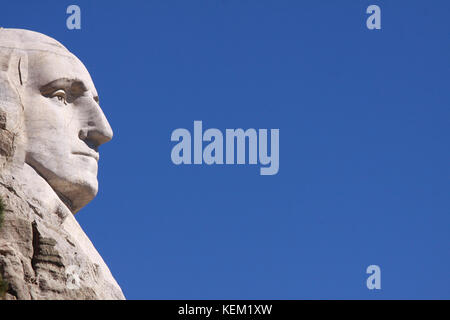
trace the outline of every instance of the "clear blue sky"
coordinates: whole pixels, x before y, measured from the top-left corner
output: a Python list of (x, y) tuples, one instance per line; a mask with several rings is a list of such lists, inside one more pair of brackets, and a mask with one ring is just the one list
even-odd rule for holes
[[(0, 26), (36, 30), (59, 40), (84, 62), (95, 82), (104, 111), (114, 129), (115, 139), (101, 147), (99, 178), (100, 192), (76, 217), (112, 271), (128, 299), (337, 299), (450, 298), (450, 2), (446, 0), (425, 1), (335, 0), (282, 1), (230, 0), (154, 1), (3, 1), (0, 12)], [(280, 128), (280, 172), (273, 176), (259, 176), (259, 166), (175, 166), (170, 160), (171, 132), (178, 127), (192, 130), (193, 120), (202, 120), (205, 128)], [(82, 9), (82, 30), (70, 32), (66, 27), (66, 7), (77, 3)], [(365, 10), (370, 3), (382, 7), (382, 31), (368, 31)], [(366, 289), (366, 267), (372, 264), (381, 266), (382, 290), (377, 292)]]

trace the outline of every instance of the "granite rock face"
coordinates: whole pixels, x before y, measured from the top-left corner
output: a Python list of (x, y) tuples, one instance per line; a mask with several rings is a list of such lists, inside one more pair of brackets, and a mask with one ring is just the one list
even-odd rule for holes
[(98, 191), (97, 173), (99, 156), (98, 147), (112, 138), (112, 130), (98, 103), (98, 96), (89, 74), (82, 63), (56, 40), (32, 31), (0, 28), (0, 197), (4, 205), (3, 221), (0, 227), (0, 275), (3, 282), (9, 285), (3, 299), (124, 299), (123, 293), (103, 260), (76, 220), (74, 214), (94, 198)]
[(52, 209), (46, 206), (37, 199), (29, 196), (15, 177), (8, 177), (2, 176), (0, 180), (0, 192), (5, 208), (3, 223), (0, 229), (0, 269), (3, 279), (8, 285), (8, 290), (4, 298), (9, 299), (124, 299), (122, 292), (106, 265), (71, 213), (63, 205), (56, 202)]

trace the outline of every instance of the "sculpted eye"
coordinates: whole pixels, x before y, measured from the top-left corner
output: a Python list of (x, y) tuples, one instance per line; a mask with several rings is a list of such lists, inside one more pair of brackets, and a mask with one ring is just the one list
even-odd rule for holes
[(62, 89), (60, 89), (58, 90), (53, 93), (52, 92), (51, 98), (56, 97), (59, 99), (57, 100), (64, 102), (64, 104), (67, 104), (66, 97), (66, 92)]

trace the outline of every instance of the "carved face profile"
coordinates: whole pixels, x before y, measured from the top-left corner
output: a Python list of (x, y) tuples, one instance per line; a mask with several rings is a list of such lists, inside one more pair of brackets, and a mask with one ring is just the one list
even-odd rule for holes
[(97, 91), (87, 70), (79, 60), (57, 41), (41, 34), (25, 30), (3, 29), (0, 33), (0, 56), (4, 55), (0, 61), (5, 61), (5, 56), (8, 55), (9, 69), (14, 69), (17, 62), (16, 71), (8, 72), (10, 83), (16, 87), (23, 113), (24, 144), (23, 149), (25, 163), (33, 168), (51, 187), (72, 212), (76, 212), (94, 198), (98, 190), (97, 172), (99, 156), (98, 147), (112, 138), (113, 132), (100, 107)]

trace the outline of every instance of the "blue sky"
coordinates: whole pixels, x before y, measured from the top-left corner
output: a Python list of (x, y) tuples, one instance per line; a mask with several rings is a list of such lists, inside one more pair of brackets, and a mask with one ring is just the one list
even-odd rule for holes
[[(59, 40), (85, 63), (97, 87), (103, 109), (116, 135), (112, 141), (101, 147), (98, 196), (76, 217), (100, 253), (129, 299), (450, 299), (450, 89), (450, 1), (364, 1), (360, 0), (258, 1), (243, 0), (141, 1), (7, 1), (0, 12), (0, 26), (36, 30)], [(260, 176), (259, 166), (175, 166), (170, 159), (172, 130), (179, 128), (193, 129), (193, 120), (202, 120), (204, 128), (280, 128), (280, 171), (276, 176)], [(382, 30), (367, 30), (365, 9), (373, 3), (382, 7)], [(66, 29), (66, 7), (78, 3), (82, 14), (82, 30)], [(367, 290), (365, 269), (373, 263), (381, 267), (381, 291)]]

